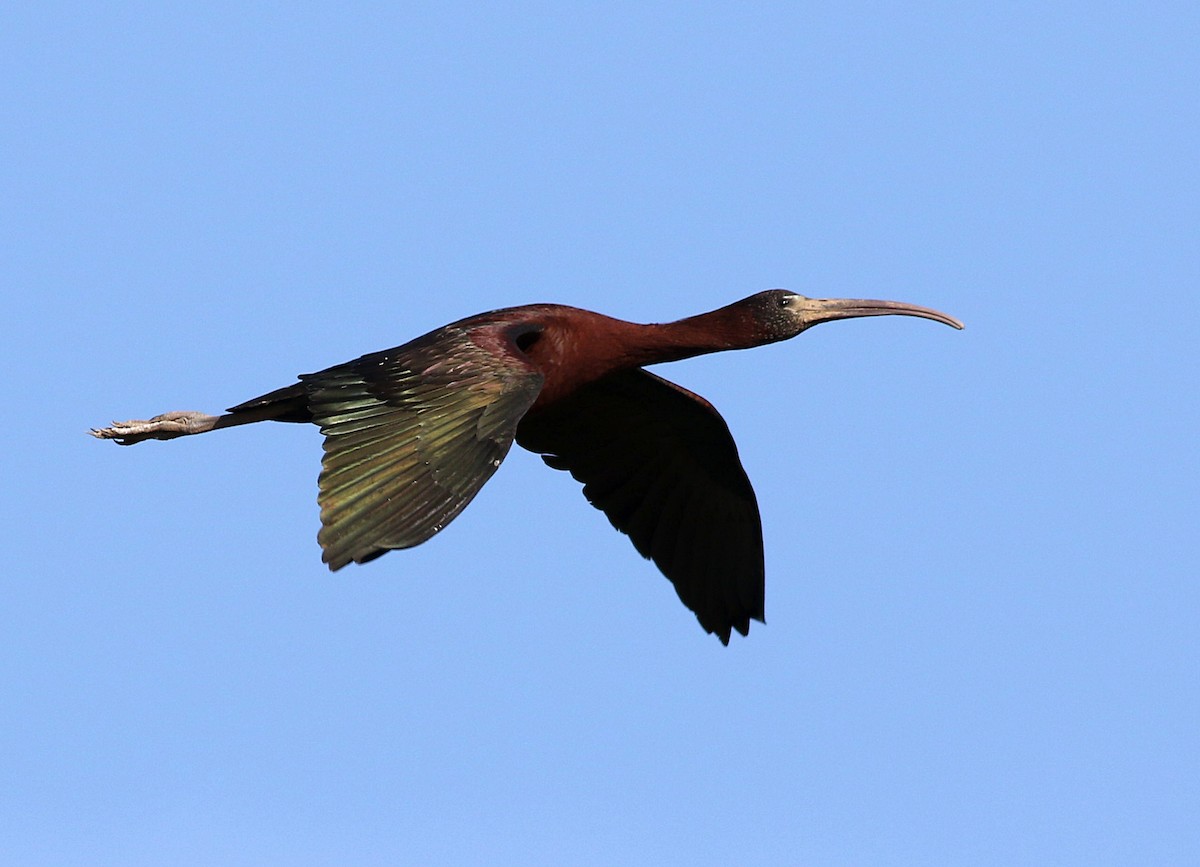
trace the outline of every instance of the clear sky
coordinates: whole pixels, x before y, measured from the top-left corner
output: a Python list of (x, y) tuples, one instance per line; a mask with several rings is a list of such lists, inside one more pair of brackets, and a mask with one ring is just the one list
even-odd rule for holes
[[(10, 3), (0, 15), (0, 285), (3, 289), (4, 551), (0, 621), (0, 864), (47, 865), (1195, 863), (1200, 860), (1200, 497), (1195, 304), (1200, 277), (1200, 13), (1195, 3), (325, 4)], [(638, 321), (668, 321), (774, 286), (813, 295), (888, 298), (932, 306), (964, 319), (964, 332), (905, 317), (825, 324), (791, 342), (657, 369), (713, 401), (731, 425), (764, 513), (768, 624), (722, 648), (569, 479), (518, 448), (463, 516), (427, 545), (330, 575), (315, 544), (320, 436), (315, 427), (266, 424), (125, 450), (84, 435), (89, 426), (176, 409), (216, 410), (472, 313), (526, 302), (559, 301)]]

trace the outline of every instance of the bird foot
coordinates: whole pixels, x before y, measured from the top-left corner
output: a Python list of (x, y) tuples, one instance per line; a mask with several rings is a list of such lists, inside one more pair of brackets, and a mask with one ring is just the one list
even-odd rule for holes
[(193, 411), (175, 411), (158, 415), (148, 420), (133, 420), (122, 422), (113, 422), (109, 428), (91, 429), (90, 434), (98, 438), (115, 440), (119, 445), (130, 445), (150, 439), (165, 440), (212, 430), (219, 417)]

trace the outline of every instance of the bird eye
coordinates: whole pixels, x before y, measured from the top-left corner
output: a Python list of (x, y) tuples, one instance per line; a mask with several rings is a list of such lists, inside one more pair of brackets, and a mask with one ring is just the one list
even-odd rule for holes
[(791, 305), (794, 296), (786, 295), (782, 295), (779, 299), (778, 303), (780, 307), (787, 307)]

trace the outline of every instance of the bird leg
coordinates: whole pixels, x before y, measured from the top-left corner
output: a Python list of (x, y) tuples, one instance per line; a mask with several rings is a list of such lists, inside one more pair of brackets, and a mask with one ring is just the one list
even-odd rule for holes
[(158, 415), (148, 420), (133, 420), (122, 422), (113, 422), (110, 427), (99, 429), (91, 429), (90, 433), (97, 438), (114, 440), (121, 445), (130, 445), (150, 439), (166, 440), (188, 435), (206, 432), (223, 425), (218, 424), (225, 416), (216, 416), (194, 411), (174, 411)]

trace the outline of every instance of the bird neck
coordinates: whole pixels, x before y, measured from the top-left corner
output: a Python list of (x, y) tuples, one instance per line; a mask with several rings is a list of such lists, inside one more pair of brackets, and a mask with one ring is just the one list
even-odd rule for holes
[(679, 360), (720, 351), (753, 347), (771, 340), (750, 311), (736, 305), (669, 323), (655, 324), (638, 324), (572, 308), (547, 306), (542, 311), (537, 339), (521, 347), (543, 375), (543, 385), (533, 409), (539, 409), (554, 403), (584, 384), (618, 371)]
[(645, 347), (648, 357), (644, 364), (681, 360), (699, 355), (722, 351), (749, 348), (760, 345), (770, 340), (753, 316), (743, 306), (731, 305), (717, 310), (668, 323), (642, 326), (643, 339), (639, 342)]

